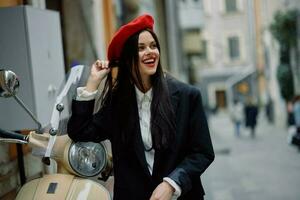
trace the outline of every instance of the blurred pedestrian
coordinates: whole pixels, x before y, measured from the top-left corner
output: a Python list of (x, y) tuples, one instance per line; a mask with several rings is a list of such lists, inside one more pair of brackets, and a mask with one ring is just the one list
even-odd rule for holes
[(287, 126), (290, 127), (295, 126), (295, 121), (294, 112), (294, 108), (293, 101), (288, 101), (287, 104)]
[(298, 95), (294, 97), (293, 103), (293, 107), (294, 121), (296, 127), (299, 128), (300, 128), (300, 95)]
[[(166, 200), (177, 198), (187, 200), (204, 199), (204, 191), (201, 183), (200, 176), (215, 158), (199, 90), (194, 87), (187, 85), (164, 73), (160, 61), (160, 46), (156, 35), (153, 31), (153, 18), (149, 15), (143, 15), (121, 27), (115, 35), (108, 48), (108, 61), (98, 60), (93, 64), (86, 87), (78, 88), (78, 97), (72, 104), (72, 115), (68, 124), (68, 134), (75, 141), (88, 141), (99, 142), (106, 139), (111, 140), (114, 169), (114, 200), (136, 199), (143, 200), (155, 199)], [(93, 115), (94, 101), (93, 97), (100, 83), (107, 76), (103, 94), (102, 106), (98, 112)], [(116, 77), (112, 80), (113, 75), (110, 63), (116, 63), (118, 71)]]
[(244, 111), (245, 115), (245, 123), (246, 127), (250, 128), (251, 132), (251, 137), (254, 138), (255, 136), (255, 130), (257, 122), (258, 108), (256, 104), (251, 97), (249, 98), (248, 98), (246, 103)]
[(293, 112), (295, 128), (294, 131), (292, 138), (292, 144), (294, 144), (298, 146), (298, 147), (300, 151), (300, 95), (296, 95), (293, 100)]
[(273, 123), (274, 121), (274, 107), (273, 109), (274, 105), (272, 100), (269, 96), (266, 106), (265, 104), (265, 110), (267, 118), (269, 123)]
[(235, 130), (235, 134), (238, 138), (240, 136), (241, 132), (241, 127), (243, 119), (243, 112), (244, 110), (243, 105), (240, 101), (236, 100), (235, 99), (232, 107), (230, 113), (231, 118), (234, 124)]

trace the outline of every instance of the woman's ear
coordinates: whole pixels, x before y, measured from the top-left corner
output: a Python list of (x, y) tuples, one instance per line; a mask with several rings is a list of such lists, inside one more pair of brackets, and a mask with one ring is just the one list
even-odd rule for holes
[(118, 67), (113, 67), (111, 70), (111, 74), (113, 86), (117, 78), (119, 68), (118, 70)]

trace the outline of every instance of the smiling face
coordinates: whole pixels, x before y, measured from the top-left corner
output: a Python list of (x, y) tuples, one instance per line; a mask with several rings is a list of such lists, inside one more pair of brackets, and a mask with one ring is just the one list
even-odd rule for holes
[(139, 56), (138, 63), (139, 69), (141, 77), (144, 83), (144, 84), (148, 84), (150, 80), (150, 76), (156, 73), (157, 68), (159, 61), (160, 54), (159, 51), (158, 46), (155, 40), (151, 34), (151, 33), (147, 31), (144, 31), (140, 33), (138, 41), (138, 58)]

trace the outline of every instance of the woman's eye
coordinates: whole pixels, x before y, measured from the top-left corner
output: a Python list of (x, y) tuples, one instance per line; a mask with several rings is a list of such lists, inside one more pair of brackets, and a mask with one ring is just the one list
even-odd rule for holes
[(156, 49), (157, 47), (157, 45), (156, 44), (152, 44), (151, 47), (151, 49)]
[(148, 46), (139, 46), (138, 49), (140, 51), (144, 51), (146, 48), (155, 49), (157, 48), (157, 46), (154, 42), (153, 44), (151, 44)]

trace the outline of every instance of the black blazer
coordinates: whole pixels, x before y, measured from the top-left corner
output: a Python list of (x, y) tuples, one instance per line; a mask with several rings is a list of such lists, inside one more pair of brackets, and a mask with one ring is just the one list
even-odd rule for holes
[(167, 82), (171, 100), (176, 116), (176, 138), (174, 143), (171, 148), (163, 151), (155, 151), (154, 165), (152, 175), (148, 171), (139, 124), (137, 103), (132, 104), (132, 111), (133, 119), (130, 123), (132, 128), (126, 131), (135, 133), (134, 141), (132, 145), (125, 147), (120, 142), (120, 129), (117, 114), (113, 106), (107, 105), (101, 108), (97, 113), (93, 115), (94, 101), (73, 101), (72, 106), (72, 115), (68, 123), (68, 135), (75, 141), (91, 141), (98, 142), (107, 139), (111, 141), (112, 147), (114, 171), (114, 200), (148, 200), (156, 186), (160, 183), (164, 177), (169, 177), (175, 181), (182, 189), (182, 193), (179, 199), (190, 200), (196, 200), (203, 199), (204, 191), (201, 183), (200, 176), (211, 163), (214, 159), (214, 153), (207, 123), (202, 104), (200, 92), (196, 88), (180, 82), (173, 78), (167, 77)]

